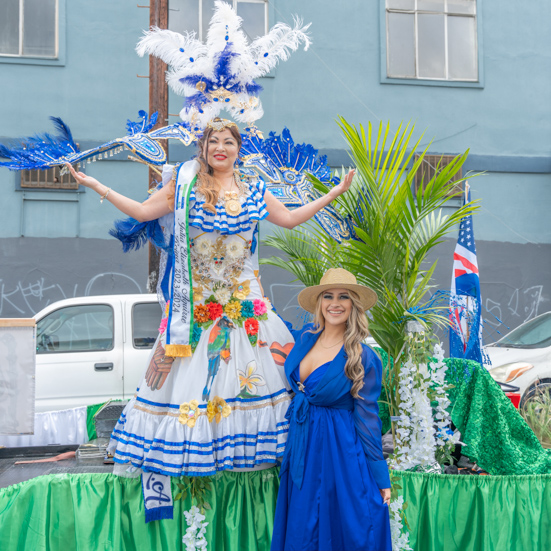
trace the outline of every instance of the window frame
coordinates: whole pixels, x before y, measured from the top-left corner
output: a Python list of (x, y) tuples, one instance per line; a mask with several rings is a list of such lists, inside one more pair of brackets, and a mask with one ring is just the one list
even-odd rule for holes
[[(10, 54), (0, 53), (0, 63), (38, 65), (63, 66), (66, 64), (66, 0), (56, 0), (56, 55), (53, 57), (29, 56), (17, 54)], [(20, 17), (20, 52), (23, 39), (22, 28), (23, 22)], [(19, 0), (22, 7), (23, 0)]]
[(135, 310), (137, 306), (145, 305), (149, 305), (151, 304), (155, 305), (159, 308), (161, 321), (163, 313), (160, 305), (158, 302), (150, 301), (145, 301), (141, 302), (137, 302), (132, 305), (131, 314), (131, 337), (132, 345), (133, 349), (138, 350), (151, 350), (154, 348), (156, 340), (152, 343), (151, 347), (146, 348), (144, 347), (140, 347), (136, 346), (135, 342), (134, 333), (135, 328), (134, 324), (135, 316)]
[(42, 352), (36, 351), (36, 355), (42, 355), (49, 356), (53, 354), (81, 354), (85, 353), (109, 352), (115, 350), (115, 310), (112, 304), (99, 302), (97, 303), (91, 303), (71, 305), (62, 306), (49, 312), (36, 323), (37, 329), (36, 328), (37, 349), (38, 347), (38, 324), (54, 313), (67, 308), (72, 308), (80, 306), (107, 306), (111, 311), (113, 317), (112, 340), (112, 344), (111, 348), (105, 349), (74, 350), (60, 350), (48, 352), (40, 351)]
[[(24, 169), (19, 172), (19, 184), (18, 189), (25, 191), (34, 191), (39, 190), (52, 191), (50, 190), (63, 191), (78, 192), (81, 186), (75, 181), (71, 177), (70, 173), (61, 174), (62, 167), (55, 166), (48, 169)], [(44, 182), (41, 182), (41, 176), (44, 176)], [(55, 182), (56, 177), (59, 181)]]
[[(453, 80), (425, 77), (391, 77), (387, 75), (388, 61), (388, 48), (387, 13), (386, 0), (380, 0), (380, 16), (379, 20), (380, 34), (380, 84), (418, 85), (425, 86), (456, 87), (465, 88), (484, 88), (482, 15), (481, 4), (482, 0), (474, 0), (475, 4), (475, 12), (474, 16), (476, 28), (475, 35), (477, 49), (476, 56), (478, 71), (478, 78), (476, 81), (470, 80)], [(417, 13), (416, 11), (398, 10), (391, 9), (390, 11), (394, 12)], [(425, 13), (434, 13), (427, 10), (419, 10)], [(441, 14), (447, 15), (447, 12), (438, 12)], [(416, 60), (417, 58), (417, 44), (416, 46)]]
[[(425, 153), (422, 162), (414, 176), (413, 190), (416, 196), (420, 188), (424, 189), (436, 173), (441, 171), (455, 159), (457, 155), (451, 154)], [(461, 197), (454, 196), (455, 193), (464, 191), (463, 172), (463, 167), (460, 167), (458, 171), (448, 180), (452, 182), (457, 182), (447, 195), (449, 199), (461, 201)], [(416, 163), (421, 155), (416, 153), (412, 162)], [(427, 164), (429, 168), (425, 172), (424, 168)]]
[[(264, 4), (264, 18), (265, 16), (264, 35), (269, 31), (269, 24), (272, 8), (270, 0), (227, 0), (232, 6), (237, 13), (237, 4)], [(196, 0), (198, 4), (198, 29), (196, 37), (199, 41), (206, 42), (206, 36), (203, 36), (203, 0)], [(177, 31), (181, 33), (181, 30)], [(169, 27), (170, 29), (170, 22)]]

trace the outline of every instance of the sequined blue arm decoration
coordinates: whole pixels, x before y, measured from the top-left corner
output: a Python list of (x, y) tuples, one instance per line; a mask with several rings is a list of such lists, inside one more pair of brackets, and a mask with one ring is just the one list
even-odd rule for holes
[(55, 136), (46, 133), (18, 140), (8, 146), (0, 145), (0, 156), (11, 159), (11, 161), (0, 162), (0, 166), (4, 166), (12, 170), (39, 169), (47, 169), (67, 163), (79, 165), (79, 169), (90, 163), (107, 158), (126, 150), (136, 155), (138, 161), (153, 165), (161, 165), (166, 163), (167, 159), (165, 151), (157, 141), (163, 139), (178, 139), (186, 146), (195, 142), (198, 137), (197, 132), (191, 129), (188, 123), (181, 122), (151, 131), (157, 120), (157, 112), (148, 119), (148, 112), (140, 111), (141, 122), (127, 121), (127, 136), (110, 141), (97, 147), (81, 152), (72, 137), (68, 127), (60, 118), (50, 117), (61, 134)]

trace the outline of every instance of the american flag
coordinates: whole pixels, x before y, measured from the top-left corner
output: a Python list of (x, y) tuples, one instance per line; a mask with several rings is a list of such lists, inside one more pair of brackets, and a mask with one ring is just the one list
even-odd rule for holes
[[(476, 249), (473, 227), (472, 215), (468, 215), (461, 221), (458, 238), (453, 259), (453, 272), (451, 286), (450, 313), (450, 356), (471, 359), (482, 363), (482, 333), (480, 283)], [(462, 204), (470, 202), (471, 198), (468, 184), (467, 183)]]

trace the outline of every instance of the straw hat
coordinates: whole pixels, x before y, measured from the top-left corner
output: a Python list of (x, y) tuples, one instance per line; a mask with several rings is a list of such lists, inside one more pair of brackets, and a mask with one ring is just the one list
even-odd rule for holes
[(377, 295), (372, 289), (366, 286), (358, 284), (355, 276), (350, 272), (341, 268), (332, 268), (327, 270), (321, 279), (319, 285), (308, 287), (300, 292), (298, 296), (298, 304), (305, 310), (311, 313), (315, 311), (318, 297), (323, 291), (334, 288), (347, 289), (355, 292), (359, 297), (363, 309), (367, 310), (377, 303)]

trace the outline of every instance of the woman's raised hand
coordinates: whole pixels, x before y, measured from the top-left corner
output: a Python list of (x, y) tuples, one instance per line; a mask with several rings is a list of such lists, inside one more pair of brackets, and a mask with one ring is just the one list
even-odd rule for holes
[(70, 163), (66, 163), (67, 168), (69, 169), (72, 175), (79, 184), (84, 186), (90, 188), (97, 190), (97, 186), (100, 185), (100, 182), (94, 178), (85, 174), (85, 173), (76, 171)]
[(332, 189), (330, 193), (333, 193), (335, 198), (346, 192), (350, 187), (352, 181), (355, 174), (355, 169), (351, 169), (345, 176), (339, 184)]

